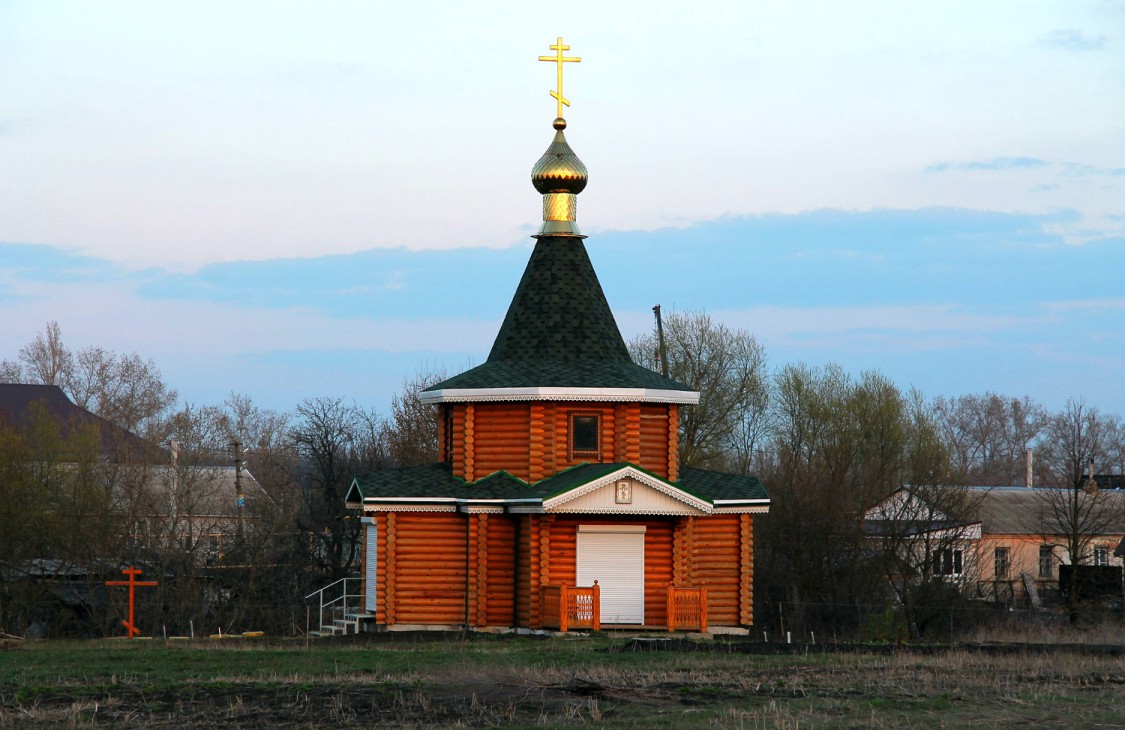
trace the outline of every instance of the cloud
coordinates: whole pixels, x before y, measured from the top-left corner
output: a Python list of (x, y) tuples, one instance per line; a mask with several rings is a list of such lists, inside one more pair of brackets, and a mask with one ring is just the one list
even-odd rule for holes
[[(1125, 382), (1102, 371), (1105, 362), (1125, 362), (1119, 275), (1125, 268), (1125, 243), (1071, 210), (1039, 215), (948, 208), (910, 210), (818, 210), (801, 213), (731, 216), (677, 229), (595, 232), (585, 244), (625, 338), (651, 330), (653, 304), (676, 311), (708, 311), (719, 321), (752, 331), (766, 346), (772, 364), (838, 362), (850, 370), (879, 369), (901, 385), (917, 385), (928, 393), (958, 394), (988, 389), (1050, 399), (1082, 394), (1109, 412), (1125, 412)], [(346, 255), (215, 264), (190, 273), (161, 268), (130, 272), (113, 263), (55, 247), (0, 243), (0, 358), (13, 356), (49, 320), (58, 320), (72, 348), (94, 344), (155, 359), (171, 385), (194, 402), (217, 402), (232, 391), (249, 394), (268, 408), (287, 409), (309, 395), (337, 394), (383, 404), (423, 362), (458, 370), (485, 358), (529, 257), (529, 247), (424, 251), (377, 249)], [(1071, 371), (1036, 353), (1079, 351), (1087, 365)], [(1059, 227), (1082, 230), (1087, 244), (1070, 246)]]
[(1074, 29), (1062, 29), (1053, 31), (1040, 39), (1039, 44), (1069, 52), (1085, 52), (1102, 50), (1105, 46), (1108, 39), (1106, 35), (1088, 36), (1083, 31)]
[(1120, 177), (1125, 176), (1125, 167), (1104, 167), (1078, 163), (1065, 163), (1063, 167), (1066, 175), (1072, 177), (1106, 176), (1115, 177)]
[(960, 163), (946, 162), (936, 163), (925, 167), (925, 173), (938, 173), (952, 171), (989, 171), (1015, 169), (1031, 169), (1047, 167), (1049, 163), (1042, 159), (1030, 157), (998, 157), (990, 160), (959, 162)]
[(1116, 310), (1125, 309), (1125, 297), (1108, 298), (1103, 298), (1055, 301), (1047, 305), (1051, 311), (1064, 312), (1076, 310)]
[(1027, 323), (1025, 317), (969, 311), (966, 307), (951, 304), (902, 306), (786, 308), (778, 307), (761, 307), (738, 311), (720, 310), (713, 313), (714, 318), (727, 324), (740, 323), (747, 328), (766, 335), (804, 335), (861, 331), (886, 335), (909, 333), (935, 333), (939, 332), (984, 333), (1021, 326)]

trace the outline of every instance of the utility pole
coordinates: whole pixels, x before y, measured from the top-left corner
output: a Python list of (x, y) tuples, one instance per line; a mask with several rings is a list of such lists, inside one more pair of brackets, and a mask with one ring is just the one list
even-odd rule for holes
[(668, 378), (668, 371), (667, 354), (662, 325), (661, 312), (661, 306), (658, 304), (653, 307), (656, 322), (658, 342), (658, 357), (660, 361), (662, 375)]
[(236, 439), (229, 444), (233, 449), (235, 458), (234, 461), (236, 469), (235, 474), (236, 503), (237, 509), (237, 522), (236, 526), (237, 532), (236, 536), (239, 547), (241, 546), (243, 537), (243, 509), (245, 502), (245, 498), (242, 487), (243, 452), (240, 441)]

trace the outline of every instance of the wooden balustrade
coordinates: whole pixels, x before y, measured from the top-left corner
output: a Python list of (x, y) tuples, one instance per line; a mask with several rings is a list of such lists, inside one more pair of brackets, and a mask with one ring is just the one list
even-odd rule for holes
[(702, 632), (707, 632), (707, 597), (706, 588), (679, 588), (670, 584), (667, 589), (667, 607), (668, 631), (673, 632), (678, 629), (693, 629)]
[(541, 590), (542, 623), (545, 628), (556, 628), (563, 633), (573, 628), (584, 628), (596, 631), (600, 630), (600, 588), (596, 580), (593, 586), (585, 587), (562, 585), (544, 585)]

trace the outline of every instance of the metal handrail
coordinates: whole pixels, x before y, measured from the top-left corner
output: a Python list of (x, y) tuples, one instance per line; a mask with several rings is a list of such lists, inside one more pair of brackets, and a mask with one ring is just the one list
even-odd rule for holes
[[(318, 601), (319, 606), (318, 621), (318, 626), (322, 627), (326, 626), (324, 619), (325, 608), (333, 607), (337, 604), (342, 602), (343, 614), (347, 615), (349, 605), (348, 598), (363, 599), (363, 593), (348, 593), (348, 581), (359, 582), (362, 592), (362, 577), (344, 577), (305, 596), (306, 602), (315, 596), (319, 596)], [(340, 596), (325, 601), (325, 592), (342, 583)]]

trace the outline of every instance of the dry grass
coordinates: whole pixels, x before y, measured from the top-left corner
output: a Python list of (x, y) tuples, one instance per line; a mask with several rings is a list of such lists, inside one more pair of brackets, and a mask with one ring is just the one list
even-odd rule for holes
[(1114, 645), (1125, 645), (1125, 623), (1119, 615), (1108, 616), (1095, 621), (1085, 621), (1076, 626), (1071, 626), (1064, 616), (1049, 614), (1029, 615), (1021, 613), (1015, 615), (1008, 621), (984, 624), (961, 637), (968, 643), (1007, 643), (1027, 645), (1041, 644)]
[(850, 653), (767, 656), (721, 652), (613, 652), (621, 643), (597, 638), (577, 641), (398, 641), (345, 645), (321, 642), (306, 652), (281, 644), (253, 648), (151, 645), (146, 650), (114, 644), (111, 664), (97, 664), (107, 651), (105, 642), (57, 647), (34, 645), (0, 655), (0, 727), (190, 726), (271, 727), (647, 727), (765, 728), (866, 727), (1125, 727), (1125, 659), (1068, 648), (1002, 655), (963, 648), (935, 653)]

